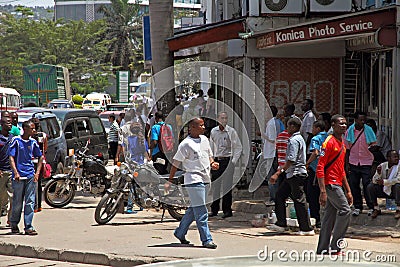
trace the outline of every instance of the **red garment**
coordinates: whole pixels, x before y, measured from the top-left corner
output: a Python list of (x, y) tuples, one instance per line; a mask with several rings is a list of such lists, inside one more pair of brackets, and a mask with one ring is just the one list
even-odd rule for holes
[(286, 131), (288, 130), (285, 130), (279, 134), (276, 139), (276, 149), (278, 161), (279, 166), (284, 166), (286, 162), (286, 152), (288, 143), (288, 139), (289, 139), (291, 135)]
[[(342, 186), (342, 181), (346, 174), (345, 173), (345, 168), (344, 170), (346, 149), (344, 145), (343, 140), (341, 141), (337, 140), (333, 135), (329, 135), (323, 144), (321, 148), (321, 152), (318, 163), (316, 171), (317, 178), (324, 178), (325, 185), (332, 184)], [(324, 167), (330, 162), (337, 156), (343, 146), (343, 149), (340, 155), (329, 167), (325, 172)]]

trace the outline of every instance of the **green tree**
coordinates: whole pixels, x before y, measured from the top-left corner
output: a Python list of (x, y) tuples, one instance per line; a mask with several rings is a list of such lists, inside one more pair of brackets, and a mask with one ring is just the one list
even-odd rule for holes
[(133, 66), (132, 62), (136, 59), (134, 51), (141, 49), (142, 28), (142, 15), (140, 11), (140, 1), (135, 0), (133, 4), (127, 2), (129, 0), (111, 0), (111, 5), (103, 5), (97, 10), (104, 14), (104, 18), (106, 22), (106, 28), (105, 39), (109, 41), (108, 46), (108, 52), (105, 60), (112, 63), (112, 67), (115, 71), (120, 70), (128, 70)]
[(69, 68), (70, 74), (70, 78), (71, 84), (76, 84), (78, 88), (84, 87), (86, 91), (95, 90), (104, 90), (108, 85), (108, 76), (113, 75), (105, 58), (109, 41), (104, 40), (105, 29), (105, 20), (98, 20), (90, 23), (86, 23), (82, 21), (57, 21), (45, 20), (35, 21), (24, 18), (19, 19), (7, 14), (0, 18), (0, 83), (7, 86), (22, 89), (23, 81), (22, 68), (28, 65), (40, 63), (59, 65)]

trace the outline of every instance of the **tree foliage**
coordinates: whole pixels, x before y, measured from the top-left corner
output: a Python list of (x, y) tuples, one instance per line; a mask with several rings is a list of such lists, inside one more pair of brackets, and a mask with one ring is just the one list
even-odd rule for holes
[[(139, 3), (141, 1), (135, 0), (135, 4), (128, 3), (128, 0), (111, 0), (111, 5), (101, 5), (97, 12), (103, 13), (106, 22), (105, 39), (108, 40), (108, 52), (105, 59), (113, 64), (112, 65), (115, 71), (120, 70), (131, 70), (141, 58), (142, 34), (142, 14)], [(135, 53), (135, 51), (140, 51), (140, 53)]]
[(25, 18), (19, 19), (7, 14), (0, 18), (0, 62), (0, 84), (19, 89), (23, 88), (23, 78), (22, 69), (24, 66), (41, 63), (64, 66), (70, 70), (70, 81), (78, 87), (84, 86), (96, 89), (104, 89), (109, 84), (102, 82), (98, 82), (104, 80), (104, 74), (111, 73), (105, 66), (109, 66), (104, 59), (107, 48), (108, 42), (102, 39), (104, 34), (105, 22), (102, 20), (86, 23), (82, 21), (67, 21), (69, 22), (45, 20), (36, 21)]

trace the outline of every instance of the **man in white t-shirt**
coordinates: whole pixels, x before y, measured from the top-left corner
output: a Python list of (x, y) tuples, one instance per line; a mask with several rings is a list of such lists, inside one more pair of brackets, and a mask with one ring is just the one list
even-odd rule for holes
[[(264, 174), (267, 182), (271, 176), (275, 173), (278, 167), (278, 164), (276, 156), (276, 140), (277, 136), (280, 132), (284, 130), (283, 123), (278, 123), (279, 119), (276, 118), (278, 111), (275, 106), (270, 106), (271, 111), (273, 116), (268, 122), (264, 133), (260, 133), (263, 140), (264, 145), (263, 146), (263, 157), (264, 161), (271, 161), (271, 167), (268, 173)], [(272, 184), (269, 183), (268, 188), (269, 186), (269, 195), (271, 203), (275, 201), (275, 195), (278, 188), (278, 183)]]
[(213, 243), (212, 237), (208, 225), (208, 214), (206, 204), (206, 198), (209, 185), (211, 181), (210, 173), (211, 169), (216, 170), (219, 168), (219, 164), (213, 160), (210, 144), (206, 136), (203, 135), (205, 128), (203, 119), (197, 117), (191, 120), (189, 124), (190, 135), (181, 142), (173, 159), (173, 165), (170, 172), (169, 178), (169, 182), (164, 185), (166, 191), (169, 190), (171, 183), (179, 165), (182, 164), (181, 168), (185, 171), (184, 180), (184, 185), (188, 192), (191, 204), (181, 221), (179, 227), (175, 229), (174, 236), (183, 244), (187, 244), (191, 243), (185, 237), (192, 222), (195, 220), (199, 232), (203, 247), (213, 249), (217, 248), (217, 245)]

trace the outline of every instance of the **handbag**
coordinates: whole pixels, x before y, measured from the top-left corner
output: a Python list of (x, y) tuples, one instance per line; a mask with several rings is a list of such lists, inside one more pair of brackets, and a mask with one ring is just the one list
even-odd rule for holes
[(51, 177), (52, 169), (51, 165), (48, 163), (47, 162), (45, 158), (43, 159), (42, 172), (43, 178), (49, 178)]

